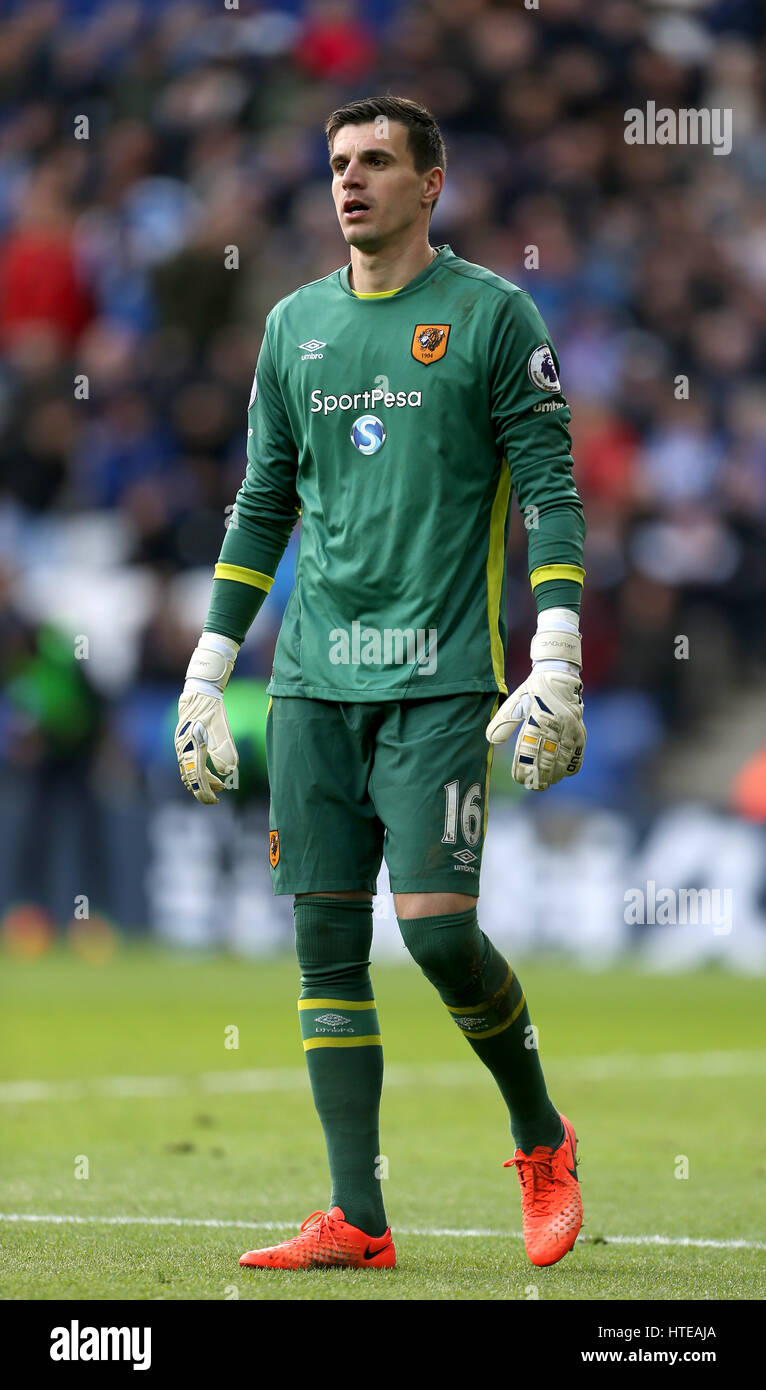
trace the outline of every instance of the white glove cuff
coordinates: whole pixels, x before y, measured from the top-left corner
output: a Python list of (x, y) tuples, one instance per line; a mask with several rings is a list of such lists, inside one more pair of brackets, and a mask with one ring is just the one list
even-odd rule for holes
[(197, 693), (223, 701), (223, 695), (221, 689), (217, 685), (203, 679), (187, 677), (183, 689), (182, 694), (187, 695), (191, 692)]
[(215, 651), (234, 662), (241, 645), (233, 639), (217, 634), (203, 632), (198, 643), (198, 649)]
[(542, 611), (538, 616), (537, 627), (538, 632), (549, 630), (570, 631), (577, 635), (579, 634), (579, 614), (573, 610), (569, 610), (565, 608), (550, 608)]
[[(186, 681), (189, 688), (198, 690), (204, 694), (216, 693), (220, 694), (225, 688), (232, 671), (240, 645), (231, 639), (217, 634), (203, 633), (196, 648), (192, 654), (186, 673)], [(211, 685), (213, 690), (207, 690), (206, 685)]]
[(579, 677), (581, 668), (573, 662), (563, 660), (551, 659), (544, 659), (540, 661), (533, 662), (533, 669), (547, 671), (561, 671), (571, 675)]
[(538, 627), (530, 645), (530, 656), (534, 666), (543, 665), (543, 669), (561, 669), (577, 675), (582, 665), (581, 642), (578, 616), (574, 611), (562, 608), (545, 609), (538, 617)]

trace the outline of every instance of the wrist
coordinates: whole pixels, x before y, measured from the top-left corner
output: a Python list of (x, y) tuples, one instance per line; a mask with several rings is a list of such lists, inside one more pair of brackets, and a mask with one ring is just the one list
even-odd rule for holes
[(196, 693), (223, 701), (223, 693), (221, 687), (213, 682), (195, 677), (186, 677), (182, 692), (182, 696), (187, 696), (192, 693)]
[(573, 610), (562, 608), (550, 608), (538, 615), (537, 631), (533, 637), (530, 646), (530, 655), (534, 669), (561, 670), (575, 675), (579, 674), (582, 664), (578, 614)]
[(544, 659), (532, 662), (532, 670), (555, 671), (560, 671), (575, 676), (579, 677), (582, 669), (574, 663), (565, 660), (553, 659)]
[(208, 695), (221, 697), (230, 677), (239, 649), (239, 643), (230, 638), (218, 634), (203, 632), (189, 662), (186, 673), (185, 691), (192, 690)]
[(579, 636), (579, 614), (574, 610), (561, 607), (554, 607), (544, 610), (538, 614), (537, 625), (537, 632), (550, 630), (563, 631), (570, 631)]
[(224, 635), (203, 631), (198, 642), (198, 649), (216, 651), (233, 662), (238, 654), (241, 644), (236, 640)]

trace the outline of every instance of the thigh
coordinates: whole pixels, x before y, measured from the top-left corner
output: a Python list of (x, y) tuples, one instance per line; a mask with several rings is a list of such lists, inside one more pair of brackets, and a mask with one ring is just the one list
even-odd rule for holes
[(360, 890), (375, 892), (382, 856), (384, 830), (367, 791), (374, 746), (375, 706), (353, 705), (295, 697), (273, 696), (266, 720), (266, 750), (270, 792), (269, 831), (269, 856), (274, 894)]
[(493, 750), (484, 733), (499, 704), (498, 695), (486, 692), (393, 703), (377, 734), (369, 792), (385, 829), (384, 850), (393, 893), (458, 893), (477, 897), (488, 810), (489, 782)]

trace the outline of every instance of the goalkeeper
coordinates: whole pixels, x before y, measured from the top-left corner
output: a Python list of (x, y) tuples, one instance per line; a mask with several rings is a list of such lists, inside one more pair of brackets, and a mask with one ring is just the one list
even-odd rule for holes
[[(384, 853), (402, 938), (477, 1056), (492, 1073), (508, 1109), (520, 1184), (525, 1248), (534, 1265), (553, 1264), (572, 1248), (582, 1221), (574, 1129), (548, 1096), (522, 984), (480, 927), (476, 912), (493, 746), (518, 730), (513, 765), (515, 779), (535, 792), (579, 771), (584, 747), (579, 626), (584, 520), (572, 473), (568, 412), (548, 331), (528, 294), (492, 272), (428, 242), (430, 216), (442, 189), (446, 159), (441, 132), (428, 110), (404, 98), (355, 100), (326, 122), (334, 202), (351, 263), (281, 300), (268, 316), (249, 403), (246, 472), (214, 575), (209, 613), (180, 698), (176, 745), (183, 782), (201, 803), (214, 803), (237, 759), (222, 700), (238, 650), (267, 593), (299, 514), (303, 520), (293, 586), (276, 645), (266, 729), (270, 798), (269, 858), (275, 894), (294, 894), (295, 941), (301, 973), (299, 1020), (315, 1105), (324, 1130), (332, 1183), (329, 1210), (314, 1212), (290, 1241), (243, 1255), (240, 1264), (257, 1267), (392, 1266), (396, 1258), (377, 1173), (383, 1052), (369, 972), (373, 894)], [(512, 488), (528, 525), (530, 579), (539, 615), (527, 681), (509, 696), (505, 682), (506, 602), (505, 562)]]

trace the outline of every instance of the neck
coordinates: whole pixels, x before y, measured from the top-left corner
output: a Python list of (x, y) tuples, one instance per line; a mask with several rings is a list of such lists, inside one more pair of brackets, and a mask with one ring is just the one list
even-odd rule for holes
[(431, 264), (436, 252), (428, 243), (427, 234), (422, 239), (403, 248), (394, 246), (370, 252), (351, 246), (351, 268), (349, 276), (350, 287), (362, 294), (372, 294), (402, 288)]

